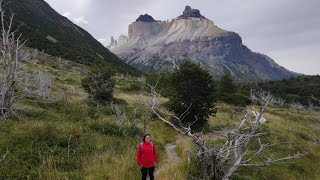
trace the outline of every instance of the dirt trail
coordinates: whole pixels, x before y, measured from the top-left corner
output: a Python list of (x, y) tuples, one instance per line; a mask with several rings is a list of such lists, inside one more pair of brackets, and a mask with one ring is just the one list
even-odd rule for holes
[[(160, 167), (156, 167), (154, 174), (155, 175), (155, 179), (157, 179), (159, 173), (168, 169), (168, 167), (175, 165), (181, 162), (181, 160), (176, 151), (177, 146), (176, 143), (169, 143), (165, 145), (165, 149), (167, 157)], [(229, 131), (229, 129), (225, 128), (218, 131), (213, 131), (215, 132), (207, 134), (206, 133), (205, 138), (207, 138), (226, 137)], [(147, 177), (147, 180), (149, 180), (149, 177)]]
[(162, 166), (156, 169), (155, 172), (155, 178), (157, 177), (158, 173), (165, 169), (166, 169), (166, 167), (174, 165), (172, 164), (180, 163), (180, 158), (176, 152), (176, 149), (177, 145), (173, 143), (169, 143), (165, 145), (165, 149), (167, 156), (167, 158), (163, 164), (162, 162)]

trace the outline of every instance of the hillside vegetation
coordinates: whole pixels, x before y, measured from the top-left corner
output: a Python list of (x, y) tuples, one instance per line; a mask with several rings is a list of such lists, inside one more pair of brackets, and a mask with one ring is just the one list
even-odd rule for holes
[[(114, 93), (115, 98), (126, 100), (120, 104), (131, 120), (135, 120), (134, 128), (119, 127), (119, 119), (110, 105), (103, 107), (96, 107), (89, 103), (87, 99), (88, 95), (81, 86), (81, 81), (88, 73), (90, 67), (64, 59), (60, 60), (52, 56), (41, 53), (38, 58), (38, 64), (25, 64), (25, 68), (45, 71), (54, 77), (54, 87), (49, 101), (44, 101), (34, 97), (25, 98), (17, 104), (17, 113), (21, 119), (12, 119), (0, 122), (0, 155), (7, 154), (4, 160), (0, 162), (0, 179), (141, 179), (140, 171), (135, 161), (136, 149), (143, 131), (141, 123), (148, 113), (147, 109), (139, 102), (142, 86), (135, 77), (117, 75)], [(279, 107), (270, 107), (266, 114), (267, 122), (264, 126), (264, 130), (272, 133), (264, 138), (264, 142), (277, 143), (281, 144), (270, 149), (267, 153), (277, 156), (284, 156), (298, 151), (308, 153), (294, 163), (275, 165), (263, 168), (242, 168), (233, 179), (320, 179), (320, 173), (320, 135), (320, 112), (305, 110), (295, 110)], [(162, 170), (157, 174), (158, 179), (188, 179), (199, 176), (199, 170), (196, 164), (187, 164), (187, 150), (193, 147), (189, 139), (180, 135), (155, 117), (152, 116), (147, 128), (158, 149), (160, 163), (157, 168)], [(206, 134), (207, 142), (218, 147), (223, 141), (226, 129), (234, 127), (242, 118), (242, 114), (234, 112), (235, 106), (218, 103), (216, 116), (209, 119), (209, 128), (216, 133)], [(182, 162), (169, 166), (164, 166), (168, 157), (164, 148), (167, 143), (177, 144), (176, 150)], [(164, 103), (168, 100), (164, 98), (160, 101)], [(258, 108), (252, 106), (248, 108)]]
[(250, 85), (253, 87), (260, 89), (268, 90), (269, 91), (276, 96), (284, 99), (288, 102), (299, 102), (304, 105), (308, 105), (310, 101), (314, 103), (319, 106), (320, 106), (320, 102), (313, 101), (311, 97), (312, 95), (317, 98), (320, 97), (320, 76), (318, 75), (316, 76), (302, 76), (294, 78), (286, 79), (279, 81), (270, 81), (257, 83), (256, 85)]
[(28, 40), (26, 44), (28, 47), (35, 48), (39, 50), (55, 56), (65, 58), (80, 63), (93, 66), (110, 66), (123, 73), (135, 74), (139, 74), (139, 72), (130, 66), (120, 60), (117, 56), (112, 53), (99, 42), (89, 33), (63, 16), (59, 14), (43, 0), (3, 0), (3, 2), (7, 17), (10, 17), (10, 12), (14, 12), (14, 25), (13, 29), (16, 29), (20, 25), (18, 33), (22, 33), (22, 38)]

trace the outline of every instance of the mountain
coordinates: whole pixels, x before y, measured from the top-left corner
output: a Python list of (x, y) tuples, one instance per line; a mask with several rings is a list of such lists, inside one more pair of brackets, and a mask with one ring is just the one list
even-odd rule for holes
[(69, 20), (65, 17), (59, 14), (44, 1), (42, 0), (4, 0), (5, 8), (7, 17), (9, 16), (11, 11), (15, 13), (14, 20), (15, 28), (22, 24), (22, 25), (19, 29), (19, 33), (22, 33), (22, 38), (28, 40), (26, 45), (32, 48), (36, 48), (49, 54), (55, 56), (59, 56), (77, 62), (88, 65), (101, 66), (110, 66), (122, 72), (132, 73), (133, 74), (138, 73), (138, 71), (120, 60), (117, 56), (112, 53), (86, 31)]
[(109, 46), (112, 52), (119, 56), (125, 62), (140, 70), (148, 73), (172, 71), (187, 59), (200, 64), (211, 72), (216, 79), (227, 70), (231, 71), (232, 76), (239, 81), (243, 81), (278, 80), (298, 76), (298, 74), (290, 71), (278, 65), (274, 60), (267, 56), (262, 54), (253, 52), (248, 48), (242, 44), (242, 39), (237, 33), (224, 30), (215, 25), (213, 22), (202, 15), (199, 10), (187, 6), (182, 15), (170, 21), (156, 21), (151, 17), (137, 19), (150, 19), (146, 21), (136, 21), (129, 25), (129, 29), (128, 36), (122, 35), (117, 42), (117, 45)]
[(147, 14), (143, 15), (140, 15), (138, 19), (137, 18), (136, 22), (142, 21), (140, 22), (150, 22), (148, 23), (153, 22), (157, 22), (157, 21), (153, 19), (153, 17)]

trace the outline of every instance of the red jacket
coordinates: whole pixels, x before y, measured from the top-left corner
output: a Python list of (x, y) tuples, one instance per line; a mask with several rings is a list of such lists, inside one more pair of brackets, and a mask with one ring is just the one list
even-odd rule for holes
[(140, 144), (138, 145), (137, 154), (137, 162), (140, 167), (142, 164), (142, 167), (147, 168), (153, 167), (158, 161), (158, 158), (155, 145), (153, 142), (152, 144), (149, 142), (143, 142), (142, 147), (139, 146), (141, 146)]

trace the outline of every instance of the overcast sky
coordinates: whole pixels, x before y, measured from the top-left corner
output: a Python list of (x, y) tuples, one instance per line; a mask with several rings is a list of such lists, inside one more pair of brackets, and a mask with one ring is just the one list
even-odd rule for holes
[(223, 29), (236, 32), (242, 37), (243, 44), (247, 46), (253, 51), (262, 53), (267, 55), (274, 59), (277, 63), (286, 68), (293, 71), (310, 75), (320, 74), (320, 0), (259, 0), (46, 0), (54, 9), (85, 29), (95, 37), (106, 45), (110, 42), (110, 37), (113, 36), (118, 40), (119, 35), (123, 34), (127, 35), (128, 25), (136, 20), (140, 14), (147, 13), (151, 15), (157, 20), (170, 20), (182, 14), (185, 7), (187, 5), (200, 10), (202, 15), (213, 21), (215, 24)]

